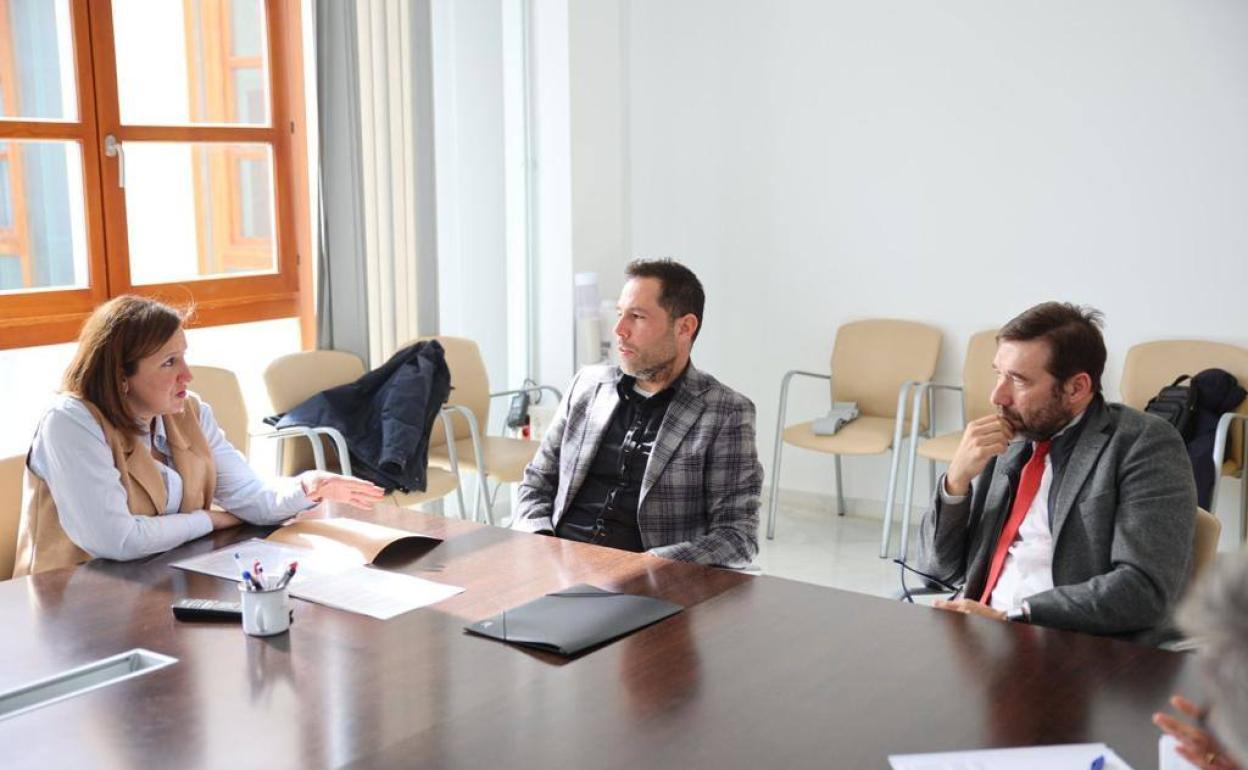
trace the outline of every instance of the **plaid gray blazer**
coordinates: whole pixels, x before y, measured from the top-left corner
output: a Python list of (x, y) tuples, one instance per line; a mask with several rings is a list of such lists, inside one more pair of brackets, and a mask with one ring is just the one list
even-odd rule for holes
[[(751, 401), (690, 365), (664, 417), (643, 477), (638, 515), (641, 539), (649, 553), (666, 558), (715, 565), (738, 567), (747, 566), (758, 552), (758, 513), (763, 472), (755, 446), (755, 408)], [(519, 488), (519, 505), (511, 527), (526, 532), (553, 531), (583, 483), (619, 400), (617, 385), (622, 373), (618, 367), (601, 365), (584, 368), (576, 375)]]

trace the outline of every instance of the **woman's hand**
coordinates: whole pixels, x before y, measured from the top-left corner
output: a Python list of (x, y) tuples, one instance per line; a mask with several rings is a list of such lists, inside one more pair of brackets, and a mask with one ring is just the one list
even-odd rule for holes
[(1227, 756), (1224, 750), (1212, 735), (1200, 725), (1204, 715), (1203, 710), (1195, 704), (1182, 696), (1175, 695), (1170, 698), (1170, 704), (1174, 709), (1197, 723), (1192, 724), (1166, 713), (1159, 712), (1154, 714), (1153, 721), (1161, 730), (1178, 740), (1177, 753), (1202, 770), (1240, 770), (1239, 766)]
[(223, 511), (209, 509), (206, 512), (211, 520), (214, 531), (238, 526), (243, 522), (233, 515)]
[(368, 481), (326, 472), (313, 470), (305, 472), (298, 477), (306, 497), (316, 502), (329, 501), (346, 503), (361, 508), (370, 508), (385, 496), (384, 490)]

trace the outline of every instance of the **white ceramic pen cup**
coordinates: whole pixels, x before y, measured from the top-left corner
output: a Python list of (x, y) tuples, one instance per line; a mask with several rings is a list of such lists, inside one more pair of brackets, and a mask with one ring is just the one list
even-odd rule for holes
[(254, 636), (271, 636), (288, 631), (292, 615), (290, 607), (288, 587), (259, 590), (249, 590), (244, 583), (239, 583), (242, 611), (242, 626), (244, 633)]

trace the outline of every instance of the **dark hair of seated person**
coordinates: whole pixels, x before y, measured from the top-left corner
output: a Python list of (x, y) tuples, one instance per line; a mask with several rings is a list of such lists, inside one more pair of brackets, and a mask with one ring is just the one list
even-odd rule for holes
[(76, 352), (64, 375), (61, 390), (93, 404), (114, 427), (137, 434), (142, 432), (143, 427), (125, 398), (123, 384), (125, 378), (135, 374), (140, 360), (156, 352), (171, 339), (183, 325), (189, 314), (153, 299), (124, 294), (97, 307), (85, 322), (80, 333)]

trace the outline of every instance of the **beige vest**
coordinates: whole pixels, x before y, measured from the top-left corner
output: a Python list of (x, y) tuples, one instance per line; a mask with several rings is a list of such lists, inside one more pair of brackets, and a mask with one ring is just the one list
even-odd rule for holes
[[(19, 525), (14, 578), (89, 561), (90, 555), (71, 541), (62, 528), (48, 484), (31, 471), (27, 462), (24, 491), (24, 504)], [(216, 470), (211, 451), (199, 425), (200, 403), (194, 395), (189, 395), (182, 414), (163, 416), (163, 420), (173, 466), (182, 477), (183, 493), (179, 511), (188, 512), (207, 509), (213, 500), (216, 478)], [(129, 511), (136, 516), (158, 515), (166, 509), (168, 496), (163, 477), (145, 442), (134, 434), (114, 428), (91, 402), (83, 401), (102, 428), (127, 497)]]

